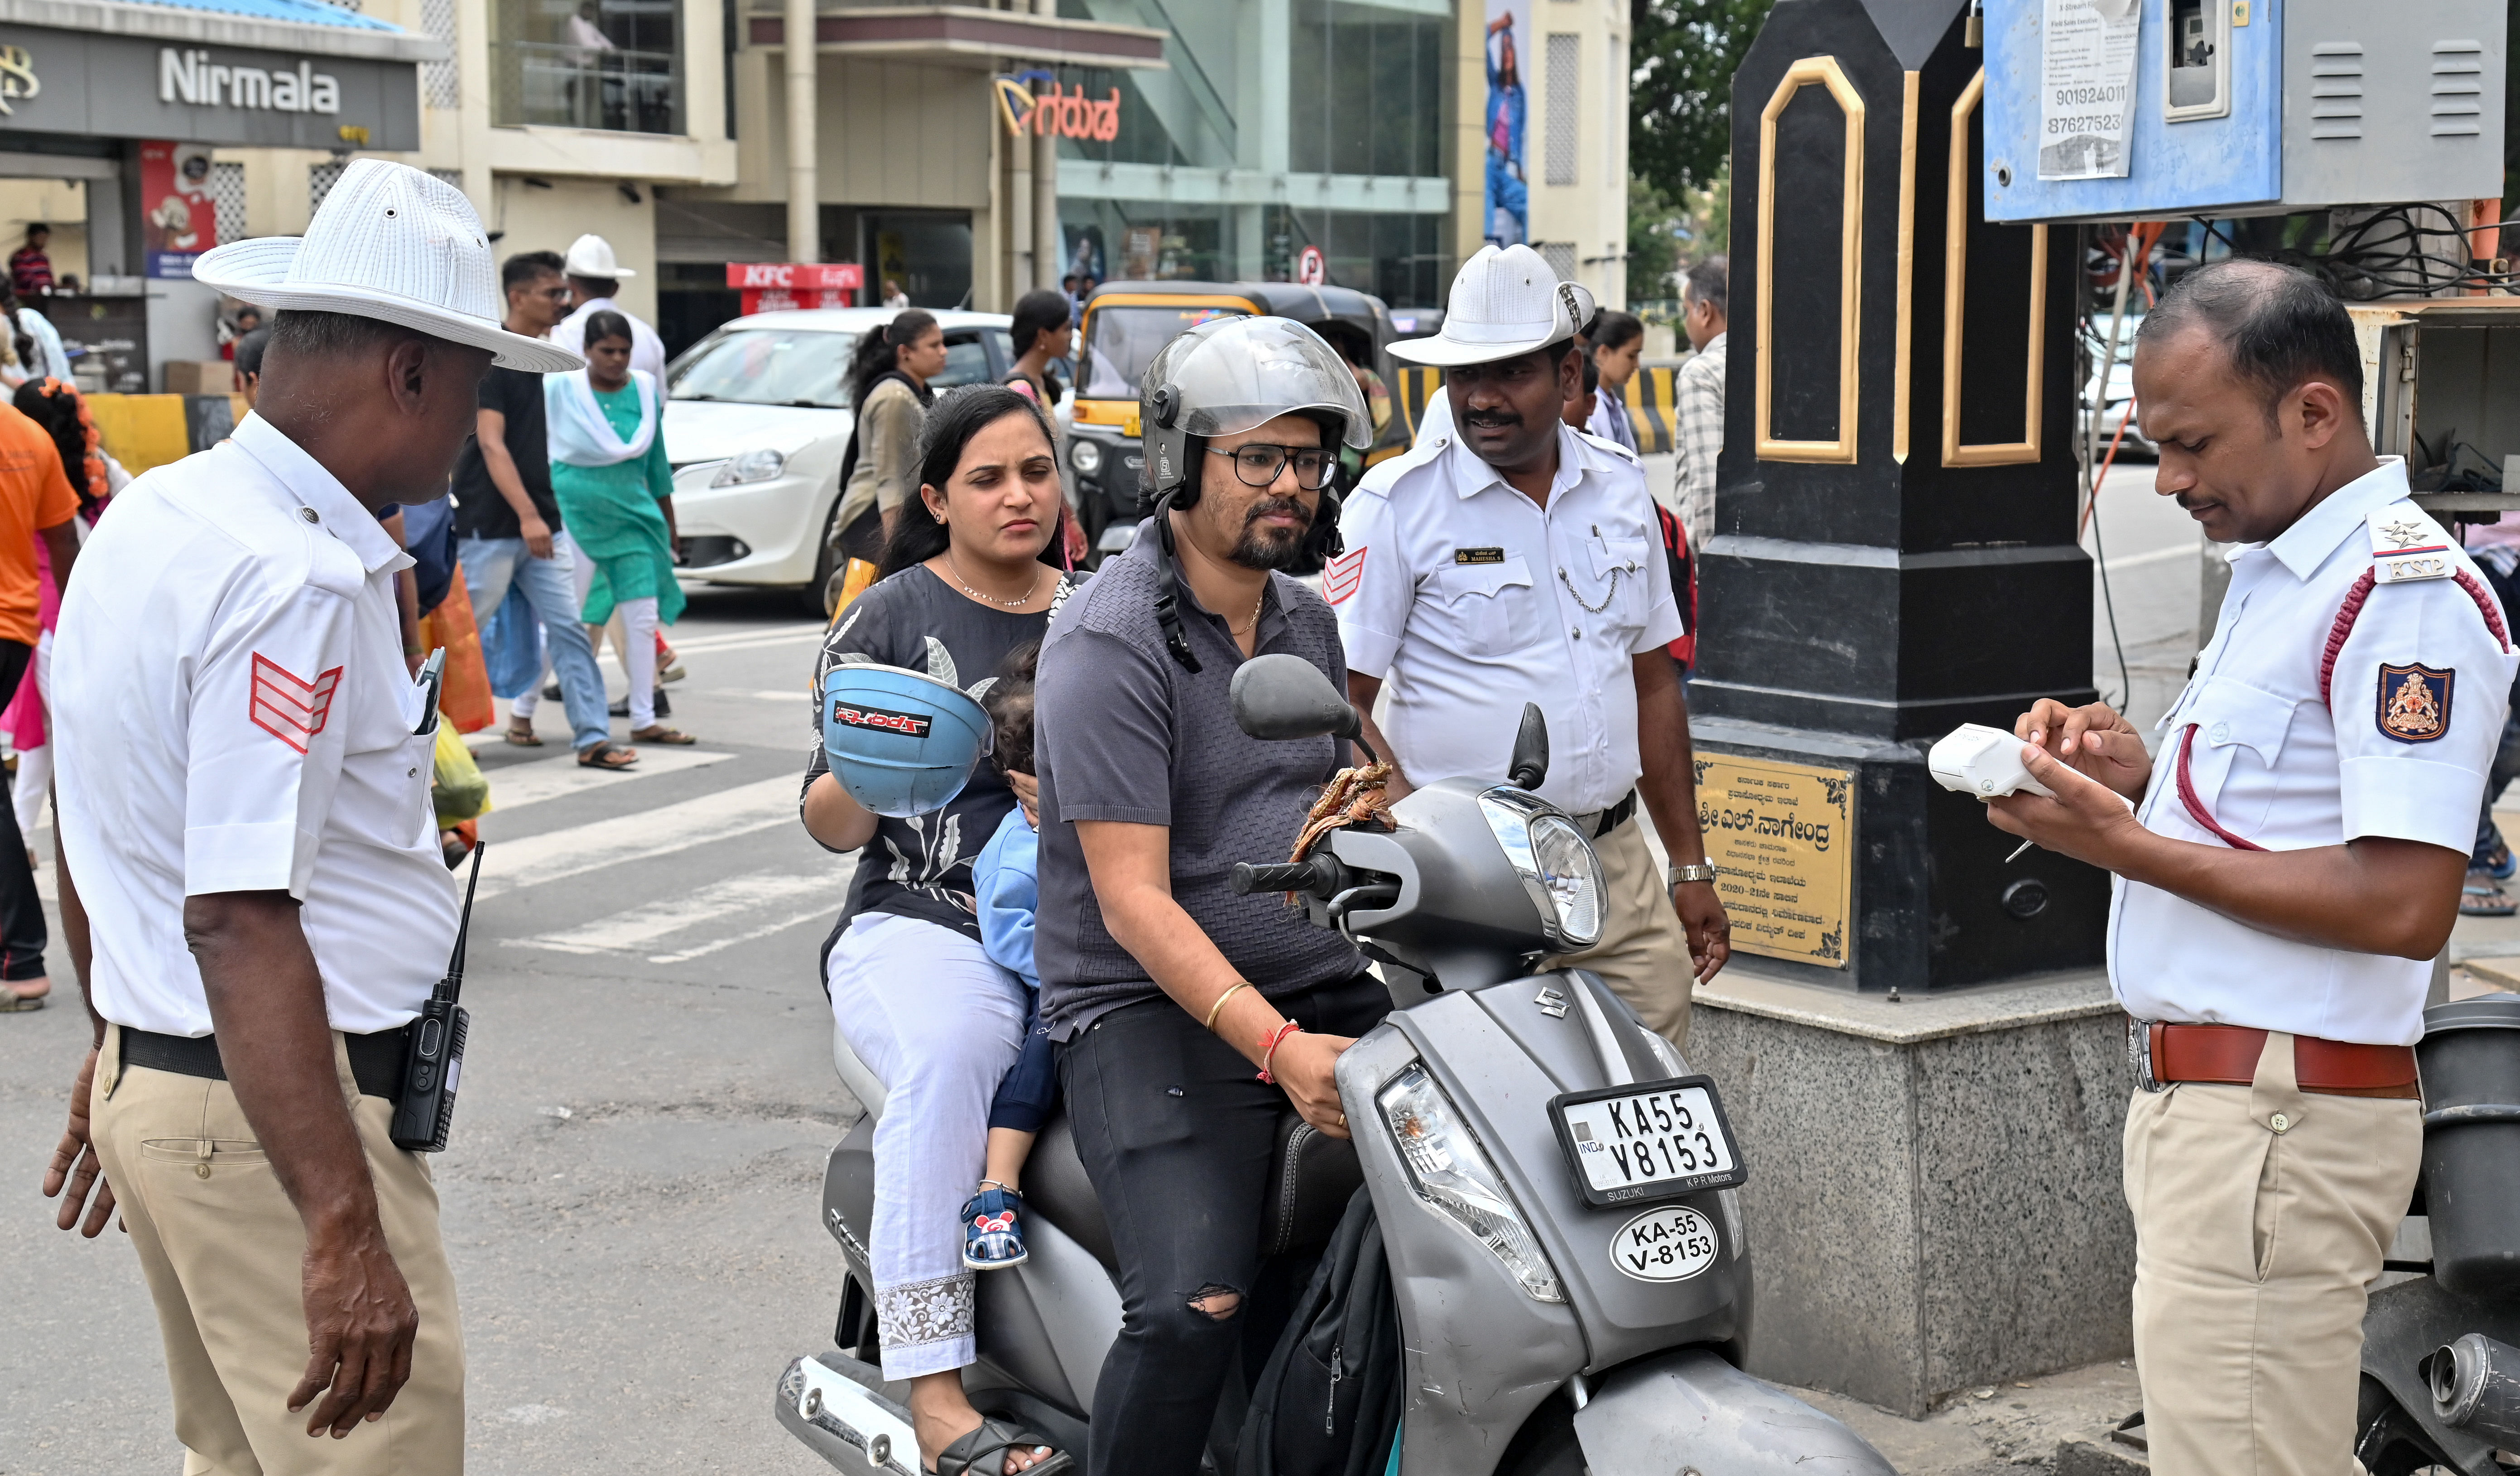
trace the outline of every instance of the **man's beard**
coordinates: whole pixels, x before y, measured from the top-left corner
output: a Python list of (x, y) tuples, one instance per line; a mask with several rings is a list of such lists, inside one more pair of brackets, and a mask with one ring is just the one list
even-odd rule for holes
[[(1228, 557), (1236, 564), (1250, 569), (1265, 571), (1284, 570), (1299, 562), (1314, 515), (1298, 499), (1270, 497), (1258, 501), (1246, 512), (1243, 528)], [(1300, 520), (1300, 526), (1289, 530), (1263, 529), (1257, 526), (1261, 518), (1286, 513)]]

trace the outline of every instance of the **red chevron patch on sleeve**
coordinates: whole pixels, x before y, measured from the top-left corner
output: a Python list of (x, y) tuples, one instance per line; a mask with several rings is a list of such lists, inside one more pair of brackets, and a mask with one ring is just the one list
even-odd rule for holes
[(1341, 604), (1359, 588), (1369, 548), (1360, 547), (1351, 552), (1328, 561), (1323, 572), (1323, 592), (1328, 602), (1333, 605)]
[(312, 738), (325, 728), (343, 669), (336, 666), (308, 682), (258, 653), (254, 653), (248, 714), (249, 720), (302, 755)]

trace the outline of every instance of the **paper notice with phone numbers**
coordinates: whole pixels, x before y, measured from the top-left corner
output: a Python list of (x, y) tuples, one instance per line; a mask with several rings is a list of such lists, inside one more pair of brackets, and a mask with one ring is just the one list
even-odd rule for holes
[(2043, 181), (2125, 177), (2130, 173), (2129, 126), (2136, 91), (2141, 0), (2044, 0), (2042, 23), (2042, 104), (2038, 175)]
[(1731, 921), (1733, 949), (1833, 968), (1846, 968), (1846, 926), (1851, 904), (1853, 828), (1851, 817), (1853, 775), (1845, 771), (1775, 761), (1711, 754), (1701, 748), (1695, 759), (1697, 807), (1708, 859), (1717, 868), (1717, 889)]

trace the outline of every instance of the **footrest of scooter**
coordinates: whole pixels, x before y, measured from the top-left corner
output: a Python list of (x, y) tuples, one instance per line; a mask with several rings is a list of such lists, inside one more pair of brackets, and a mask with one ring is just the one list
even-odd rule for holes
[(884, 1383), (880, 1371), (836, 1350), (792, 1360), (780, 1380), (774, 1407), (780, 1422), (835, 1469), (856, 1476), (922, 1476), (919, 1452), (908, 1408), (880, 1392)]

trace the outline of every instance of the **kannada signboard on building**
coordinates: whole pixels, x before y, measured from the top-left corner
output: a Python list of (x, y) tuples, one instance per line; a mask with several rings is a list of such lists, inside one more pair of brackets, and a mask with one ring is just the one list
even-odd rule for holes
[(1852, 775), (1844, 770), (1701, 752), (1695, 758), (1697, 803), (1708, 859), (1718, 870), (1717, 889), (1732, 921), (1732, 946), (1737, 950), (1833, 968), (1847, 965), (1847, 924), (1851, 908)]
[(413, 150), (420, 146), (417, 69), (415, 63), (379, 57), (299, 53), (0, 23), (0, 129), (104, 138), (157, 139), (182, 143), (336, 149)]

